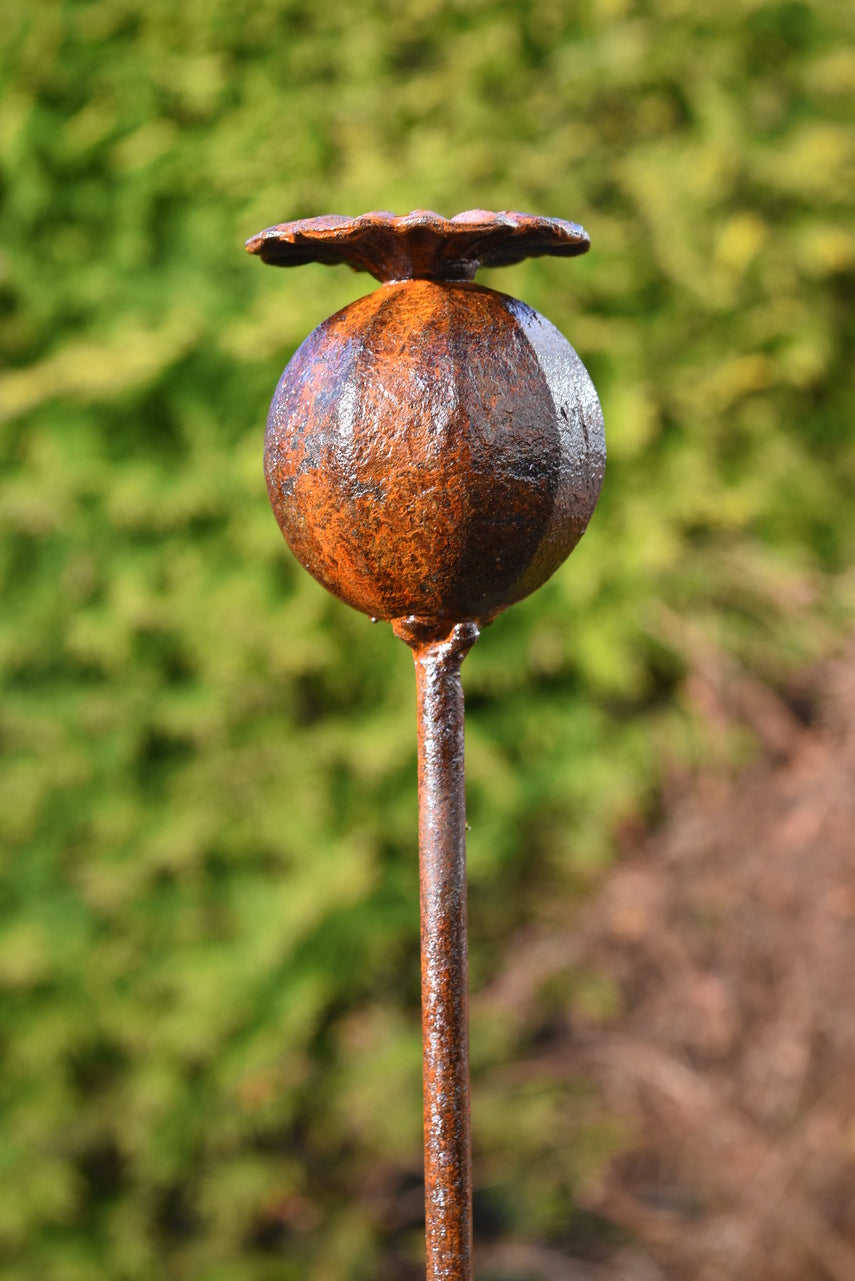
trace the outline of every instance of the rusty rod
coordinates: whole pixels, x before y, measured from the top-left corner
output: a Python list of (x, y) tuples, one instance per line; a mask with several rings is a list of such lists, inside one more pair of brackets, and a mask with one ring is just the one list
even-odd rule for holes
[(474, 623), (457, 624), (444, 638), (404, 636), (413, 649), (417, 681), (421, 943), (425, 1192), (427, 1281), (472, 1281), (472, 1192), (469, 1087), (467, 910), (464, 767), (464, 705), (460, 671), (463, 659), (480, 633)]

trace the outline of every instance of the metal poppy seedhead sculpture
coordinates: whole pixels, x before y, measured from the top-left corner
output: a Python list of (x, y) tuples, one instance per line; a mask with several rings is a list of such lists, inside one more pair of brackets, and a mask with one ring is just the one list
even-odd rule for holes
[(603, 422), (595, 390), (578, 356), (551, 323), (523, 303), (471, 282), (478, 267), (511, 263), (539, 254), (576, 255), (588, 250), (588, 236), (577, 224), (519, 214), (493, 214), (478, 210), (448, 220), (421, 210), (404, 217), (375, 212), (356, 219), (317, 218), (270, 228), (249, 240), (247, 248), (270, 264), (288, 266), (310, 261), (343, 262), (374, 275), (384, 286), (326, 320), (303, 343), (281, 377), (268, 418), (265, 466), (271, 503), (285, 537), (300, 562), (334, 594), (370, 616), (396, 621), (413, 616), (436, 624), (465, 620), (483, 624), (548, 579), (578, 542), (594, 510), (604, 471)]
[(305, 340), (283, 372), (269, 410), (264, 468), (275, 519), (298, 560), (333, 594), (372, 617), (386, 619), (415, 652), (418, 702), (427, 1281), (471, 1281), (471, 1186), (469, 1129), (463, 705), (459, 666), (484, 625), (542, 584), (573, 550), (591, 519), (606, 464), (603, 419), (594, 386), (574, 349), (550, 322), (522, 302), (473, 283), (477, 270), (543, 255), (571, 257), (588, 251), (589, 237), (578, 224), (519, 213), (472, 210), (449, 219), (421, 209), (402, 217), (379, 211), (351, 219), (333, 215), (272, 226), (247, 241), (247, 250), (271, 264), (344, 263), (374, 276), (382, 286), (326, 320)]

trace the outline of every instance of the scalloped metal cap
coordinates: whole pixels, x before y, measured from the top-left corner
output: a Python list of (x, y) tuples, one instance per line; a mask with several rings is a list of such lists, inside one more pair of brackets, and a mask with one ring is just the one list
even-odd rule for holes
[(496, 212), (474, 209), (447, 219), (430, 210), (415, 210), (400, 217), (386, 211), (374, 211), (352, 218), (339, 215), (328, 215), (275, 225), (248, 239), (245, 249), (269, 264), (288, 267), (314, 261), (327, 264), (345, 263), (355, 270), (367, 272), (382, 282), (421, 279), (458, 281), (473, 280), (479, 267), (506, 266), (537, 255), (576, 256), (588, 251), (591, 241), (582, 226), (569, 221), (510, 211)]

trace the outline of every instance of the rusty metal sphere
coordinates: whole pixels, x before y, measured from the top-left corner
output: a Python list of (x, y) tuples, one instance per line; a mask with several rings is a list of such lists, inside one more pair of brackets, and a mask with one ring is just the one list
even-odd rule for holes
[[(602, 414), (593, 384), (573, 348), (550, 322), (523, 303), (470, 281), (479, 262), (488, 261), (482, 227), (477, 255), (447, 248), (470, 233), (472, 220), (434, 237), (444, 256), (438, 265), (400, 261), (405, 219), (369, 214), (374, 264), (356, 263), (384, 280), (380, 288), (329, 318), (304, 341), (283, 373), (269, 410), (264, 469), (274, 514), (296, 558), (332, 593), (370, 616), (383, 619), (468, 620), (483, 623), (545, 582), (576, 545), (592, 516), (603, 478), (605, 449)], [(525, 247), (526, 224), (514, 223), (511, 238), (492, 246), (495, 261), (512, 261), (528, 252), (581, 252), (579, 237), (558, 241), (563, 249)], [(306, 261), (305, 236), (297, 249), (276, 227), (249, 243), (269, 261), (282, 262), (289, 248)], [(326, 262), (344, 221), (317, 220), (285, 227), (311, 227), (317, 238), (312, 255)], [(394, 224), (387, 238), (399, 256), (389, 263), (377, 260), (377, 218)], [(364, 256), (367, 230), (346, 241)], [(545, 219), (535, 220), (542, 239)], [(483, 215), (521, 219), (528, 215)]]

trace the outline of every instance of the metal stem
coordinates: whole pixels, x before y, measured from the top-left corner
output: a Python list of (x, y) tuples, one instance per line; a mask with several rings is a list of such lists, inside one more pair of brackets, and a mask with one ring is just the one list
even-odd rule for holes
[(413, 648), (417, 680), (419, 762), (419, 819), (426, 1232), (427, 1281), (472, 1281), (472, 1209), (468, 1028), (468, 984), (464, 761), (464, 707), (460, 671), (463, 658), (479, 635), (476, 624), (464, 622), (442, 637), (398, 624), (394, 630)]

